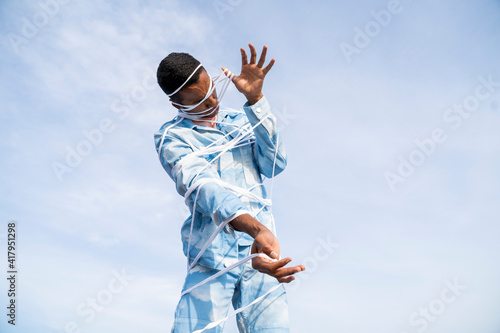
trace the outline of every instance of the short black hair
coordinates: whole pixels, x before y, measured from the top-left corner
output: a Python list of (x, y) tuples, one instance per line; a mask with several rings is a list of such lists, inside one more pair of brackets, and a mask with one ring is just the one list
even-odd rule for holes
[[(188, 53), (171, 53), (160, 62), (157, 72), (157, 80), (160, 87), (166, 94), (170, 94), (180, 87), (193, 72), (200, 62)], [(202, 66), (191, 78), (185, 85), (185, 87), (198, 82)], [(176, 94), (170, 97), (175, 100)]]

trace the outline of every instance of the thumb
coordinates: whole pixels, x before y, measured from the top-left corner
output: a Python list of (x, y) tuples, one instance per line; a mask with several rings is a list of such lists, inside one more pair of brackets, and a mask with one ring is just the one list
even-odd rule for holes
[(274, 259), (278, 259), (278, 254), (274, 251), (272, 247), (268, 246), (262, 248), (262, 251), (271, 258)]

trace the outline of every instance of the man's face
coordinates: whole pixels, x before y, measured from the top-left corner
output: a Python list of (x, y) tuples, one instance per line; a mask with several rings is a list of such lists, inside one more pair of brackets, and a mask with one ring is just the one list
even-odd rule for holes
[[(179, 99), (179, 103), (187, 106), (192, 105), (198, 104), (206, 95), (209, 89), (210, 85), (210, 78), (206, 71), (203, 68), (200, 73), (198, 82), (182, 88), (176, 95), (177, 99)], [(186, 113), (194, 113), (201, 112), (208, 109), (215, 107), (218, 103), (217, 95), (215, 89), (214, 89), (212, 94), (208, 98), (195, 108), (189, 111), (186, 111)], [(203, 118), (212, 118), (218, 113), (219, 109), (218, 105), (215, 109), (205, 115), (203, 113)], [(176, 108), (178, 108), (175, 104), (171, 104)]]

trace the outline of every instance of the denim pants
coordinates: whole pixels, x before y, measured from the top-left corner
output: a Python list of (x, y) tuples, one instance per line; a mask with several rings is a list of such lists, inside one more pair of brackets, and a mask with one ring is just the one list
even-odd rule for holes
[[(251, 260), (182, 296), (176, 308), (174, 323), (172, 329), (172, 333), (190, 333), (203, 328), (210, 323), (221, 319), (227, 316), (231, 304), (236, 309), (247, 305), (279, 283), (276, 279), (266, 274), (261, 273), (251, 267)], [(238, 328), (240, 333), (255, 333), (259, 332), (272, 333), (289, 333), (288, 305), (285, 289), (281, 286), (266, 296), (260, 301), (236, 315)], [(218, 272), (218, 270), (210, 269), (196, 264), (188, 273), (183, 287), (183, 291), (200, 282)], [(248, 256), (251, 246), (241, 246), (235, 245), (227, 255), (224, 264), (228, 266)], [(224, 322), (216, 327), (203, 332), (216, 333), (223, 332)]]

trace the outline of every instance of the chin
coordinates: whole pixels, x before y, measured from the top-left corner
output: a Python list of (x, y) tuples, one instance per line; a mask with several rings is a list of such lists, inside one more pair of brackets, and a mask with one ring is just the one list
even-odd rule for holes
[(210, 119), (215, 117), (215, 115), (216, 117), (219, 111), (219, 106), (217, 106), (210, 114), (202, 118)]

